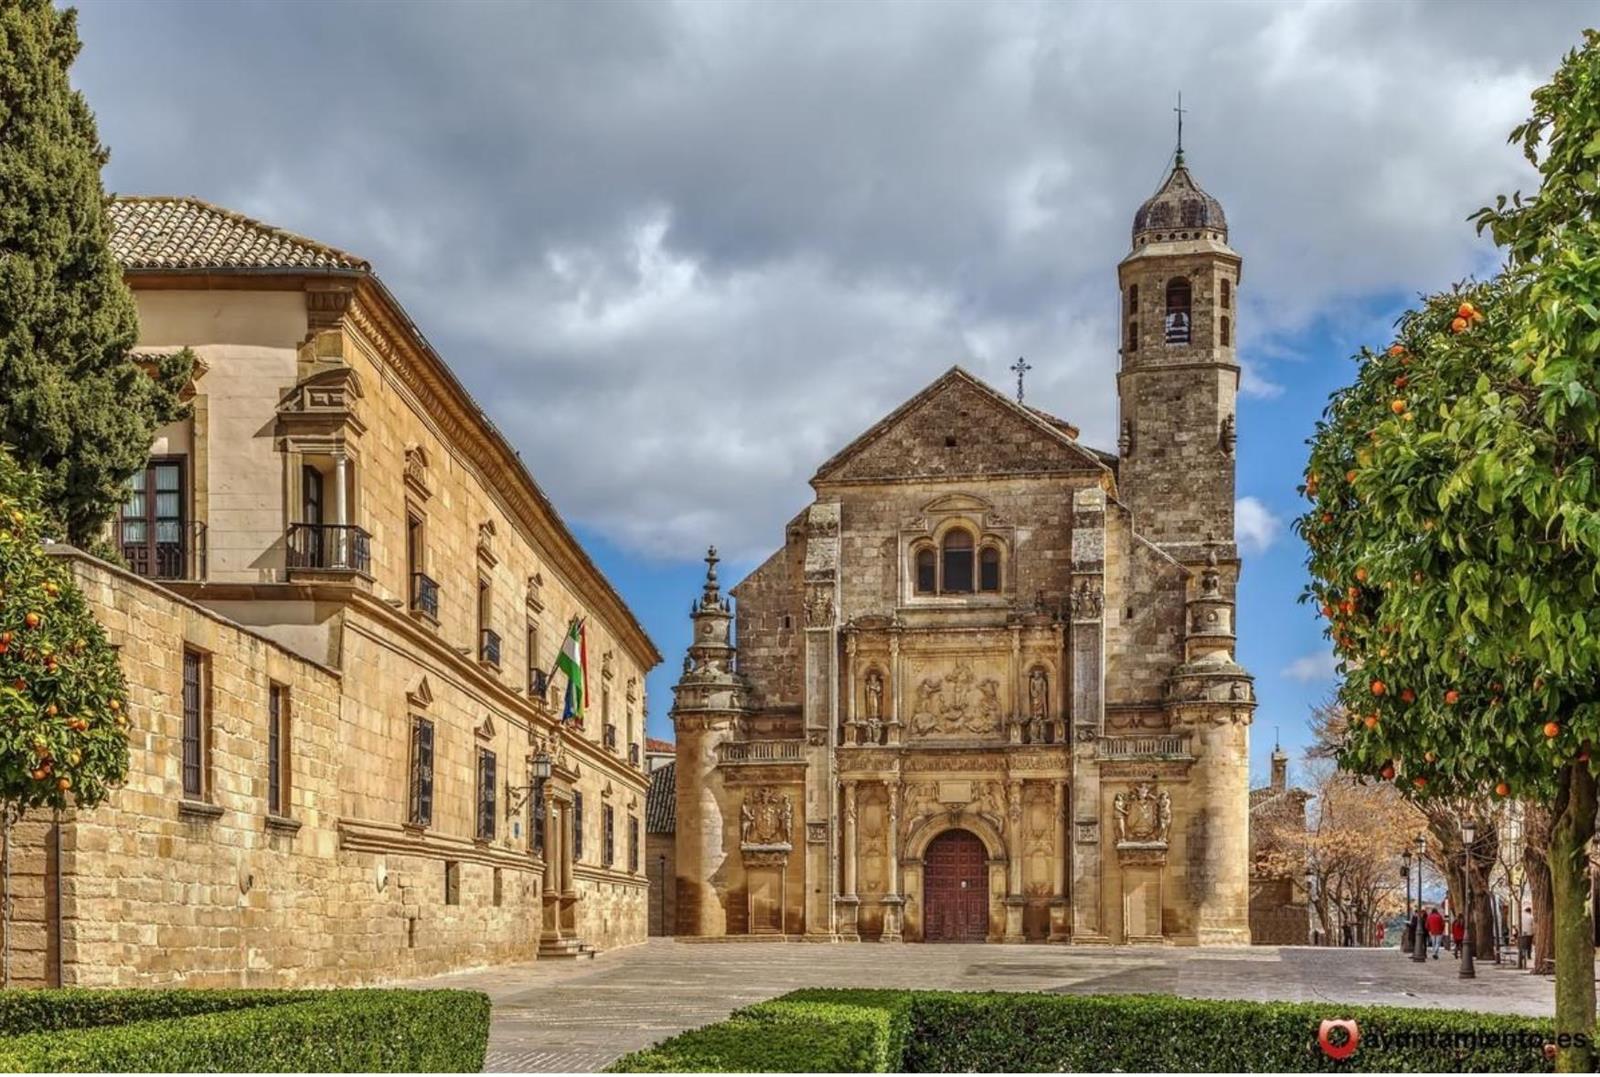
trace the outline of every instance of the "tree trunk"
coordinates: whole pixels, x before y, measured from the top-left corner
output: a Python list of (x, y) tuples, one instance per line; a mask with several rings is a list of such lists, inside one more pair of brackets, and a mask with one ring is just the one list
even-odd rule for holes
[(1586, 762), (1561, 768), (1550, 834), (1549, 863), (1555, 911), (1556, 998), (1556, 1034), (1581, 1035), (1584, 1042), (1558, 1051), (1557, 1070), (1563, 1072), (1591, 1072), (1594, 1068), (1594, 1036), (1596, 1011), (1595, 948), (1588, 889), (1588, 842), (1594, 833), (1597, 806), (1596, 781)]
[(1554, 944), (1554, 904), (1549, 863), (1545, 851), (1548, 847), (1550, 820), (1548, 808), (1531, 802), (1524, 802), (1524, 838), (1523, 863), (1529, 887), (1529, 901), (1533, 910), (1533, 941), (1529, 973), (1547, 976), (1553, 972)]

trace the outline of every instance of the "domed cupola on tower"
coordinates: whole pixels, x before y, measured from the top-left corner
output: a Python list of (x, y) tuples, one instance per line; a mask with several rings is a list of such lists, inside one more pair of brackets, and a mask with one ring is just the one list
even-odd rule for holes
[(1156, 193), (1142, 204), (1135, 215), (1132, 232), (1132, 245), (1135, 250), (1148, 242), (1177, 242), (1207, 239), (1227, 243), (1227, 223), (1221, 203), (1200, 187), (1187, 167), (1180, 151), (1174, 169)]

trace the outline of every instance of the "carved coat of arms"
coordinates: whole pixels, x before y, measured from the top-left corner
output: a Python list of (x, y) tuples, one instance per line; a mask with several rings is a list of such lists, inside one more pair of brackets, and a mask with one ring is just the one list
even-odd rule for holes
[(763, 785), (745, 796), (741, 809), (741, 844), (747, 846), (790, 845), (792, 840), (793, 810), (791, 798)]

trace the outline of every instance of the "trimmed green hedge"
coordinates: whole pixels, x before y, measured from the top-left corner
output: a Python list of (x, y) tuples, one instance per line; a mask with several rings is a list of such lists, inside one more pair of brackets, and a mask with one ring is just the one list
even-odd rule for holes
[(0, 1043), (0, 1071), (169, 1071), (192, 1072), (372, 1071), (476, 1072), (483, 1067), (489, 1024), (489, 1001), (482, 993), (459, 991), (354, 990), (314, 991), (85, 991), (69, 990), (0, 994), (0, 1025), (10, 1036)]
[[(1106, 1071), (1252, 1072), (1383, 1071), (1547, 1072), (1553, 1069), (1541, 1047), (1554, 1033), (1549, 1020), (1469, 1012), (1318, 1004), (1198, 1000), (1159, 995), (1092, 996), (1027, 993), (968, 993), (806, 989), (736, 1012), (726, 1021), (680, 1035), (614, 1062), (612, 1072), (754, 1071), (1059, 1072)], [(1361, 1041), (1351, 1058), (1331, 1060), (1316, 1043), (1322, 1020), (1347, 1018), (1359, 1023)]]

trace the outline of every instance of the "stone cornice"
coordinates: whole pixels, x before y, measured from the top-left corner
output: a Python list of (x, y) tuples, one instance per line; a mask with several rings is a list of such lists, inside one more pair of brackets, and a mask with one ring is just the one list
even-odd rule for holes
[[(523, 540), (539, 552), (543, 560), (579, 584), (578, 595), (585, 605), (598, 606), (606, 622), (628, 646), (646, 672), (663, 658), (624, 601), (582, 548), (520, 458), (403, 311), (396, 299), (375, 275), (360, 277), (356, 297), (345, 317), (383, 357), (445, 435), (468, 459), (482, 467), (495, 470), (511, 480), (503, 483), (483, 482), (486, 493), (503, 497), (508, 516), (520, 527)], [(542, 533), (552, 533), (558, 541), (546, 545), (537, 538)]]
[(441, 834), (429, 829), (420, 830), (397, 824), (357, 818), (340, 817), (336, 823), (340, 849), (358, 852), (383, 853), (468, 861), (529, 871), (543, 871), (543, 860), (522, 850), (482, 843), (472, 839)]

